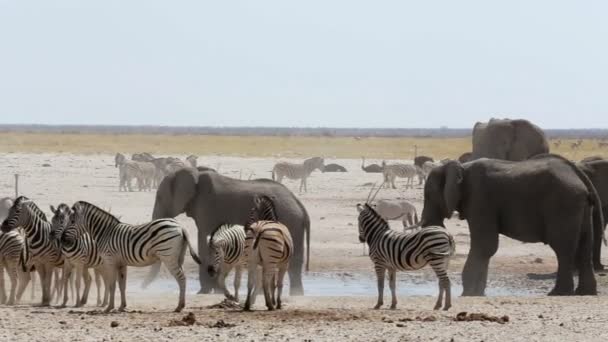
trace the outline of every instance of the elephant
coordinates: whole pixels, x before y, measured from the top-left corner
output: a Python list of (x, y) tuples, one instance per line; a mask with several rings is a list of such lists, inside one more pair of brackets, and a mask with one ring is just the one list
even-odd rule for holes
[[(604, 223), (608, 222), (608, 160), (603, 159), (600, 157), (591, 157), (583, 159), (583, 160), (577, 164), (588, 177), (593, 184), (597, 191), (602, 204), (602, 210), (604, 221)], [(595, 270), (603, 270), (604, 267), (601, 263), (601, 239), (595, 239), (593, 249), (593, 261)], [(605, 227), (594, 227), (594, 236), (604, 236)]]
[[(207, 246), (207, 238), (218, 227), (223, 224), (234, 224), (245, 225), (248, 219), (250, 211), (254, 204), (253, 199), (255, 195), (266, 195), (273, 199), (277, 215), (280, 221), (288, 227), (294, 241), (294, 250), (289, 267), (290, 285), (290, 295), (303, 295), (302, 272), (302, 267), (304, 259), (304, 235), (306, 235), (306, 272), (310, 258), (310, 218), (304, 206), (290, 190), (279, 183), (268, 179), (242, 180), (235, 179), (221, 175), (211, 170), (188, 168), (183, 168), (165, 177), (157, 190), (152, 219), (174, 217), (184, 212), (195, 221), (198, 231), (198, 251), (201, 256), (208, 255)], [(203, 259), (199, 269), (200, 293), (209, 293), (216, 284), (210, 277), (207, 271), (208, 265), (207, 257)], [(152, 273), (159, 271), (153, 269)]]
[(473, 147), (472, 156), (472, 160), (483, 158), (490, 158), (516, 161), (520, 161), (528, 159), (535, 155), (541, 154), (545, 154), (549, 152), (549, 145), (546, 137), (542, 129), (526, 120), (520, 119), (515, 120), (505, 119), (493, 119), (486, 123), (478, 122), (474, 125), (472, 141)]
[[(558, 155), (544, 154), (525, 161), (516, 162), (484, 158), (463, 164), (453, 160), (432, 170), (429, 175), (424, 190), (424, 205), (419, 226), (444, 226), (444, 219), (449, 219), (454, 211), (458, 211), (460, 218), (468, 222), (471, 241), (470, 250), (462, 272), (463, 296), (484, 296), (486, 287), (489, 260), (497, 252), (500, 234), (528, 243), (541, 242), (549, 245), (556, 254), (558, 262), (557, 281), (549, 295), (596, 295), (597, 291), (592, 262), (592, 249), (594, 238), (594, 227), (604, 227), (600, 199), (591, 181), (574, 163)], [(573, 274), (575, 266), (579, 271), (579, 285), (574, 293)]]

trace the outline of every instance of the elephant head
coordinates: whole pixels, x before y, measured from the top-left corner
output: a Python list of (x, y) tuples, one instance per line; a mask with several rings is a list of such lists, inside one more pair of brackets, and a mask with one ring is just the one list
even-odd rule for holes
[(189, 216), (192, 216), (190, 212), (190, 204), (196, 195), (199, 176), (198, 170), (190, 168), (183, 168), (168, 176), (163, 179), (158, 188), (153, 213), (153, 219), (170, 217), (174, 217), (184, 212)]
[(422, 227), (433, 225), (443, 226), (444, 219), (449, 218), (455, 210), (459, 210), (460, 203), (462, 196), (462, 187), (464, 172), (462, 165), (457, 161), (449, 161), (449, 162), (433, 169), (429, 174), (424, 190), (424, 206), (420, 223)]

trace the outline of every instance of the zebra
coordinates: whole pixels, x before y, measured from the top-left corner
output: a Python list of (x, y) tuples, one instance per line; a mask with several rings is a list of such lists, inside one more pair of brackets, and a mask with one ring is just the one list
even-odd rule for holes
[[(75, 236), (70, 236), (70, 233), (64, 235), (68, 222), (71, 211), (70, 207), (64, 203), (60, 203), (56, 209), (51, 205), (50, 208), (53, 213), (51, 221), (52, 227), (52, 238), (56, 240), (60, 246), (66, 262), (63, 288), (66, 288), (68, 280), (72, 279), (73, 271), (76, 278), (76, 288), (75, 307), (79, 307), (83, 306), (87, 303), (91, 282), (91, 278), (88, 268), (94, 268), (95, 279), (97, 291), (97, 306), (103, 306), (107, 305), (107, 291), (104, 290), (103, 303), (101, 300), (102, 283), (100, 266), (102, 261), (100, 256), (97, 252), (97, 248), (89, 233), (82, 234), (81, 239), (77, 241)], [(80, 295), (80, 279), (83, 279), (85, 285), (82, 297)], [(68, 300), (67, 291), (64, 291), (64, 297), (61, 307), (65, 307)]]
[(388, 164), (384, 161), (382, 162), (383, 170), (383, 176), (386, 187), (392, 186), (393, 189), (396, 189), (395, 182), (396, 177), (407, 178), (406, 189), (409, 187), (413, 188), (413, 180), (415, 176), (423, 177), (422, 170), (418, 167), (414, 165), (404, 164), (396, 163), (398, 164)]
[(189, 155), (186, 159), (186, 160), (190, 165), (191, 167), (196, 168), (197, 166), (197, 161), (198, 157), (195, 155)]
[[(63, 260), (60, 248), (51, 240), (51, 223), (47, 221), (46, 216), (30, 199), (24, 196), (20, 196), (15, 200), (13, 205), (9, 211), (9, 214), (0, 227), (0, 229), (4, 234), (15, 230), (19, 227), (22, 227), (26, 235), (26, 244), (29, 256), (28, 257), (27, 266), (33, 264), (40, 277), (42, 288), (42, 299), (41, 306), (49, 306), (52, 297), (51, 286), (53, 270), (57, 267), (63, 266)], [(58, 285), (58, 273), (55, 274), (55, 281)]]
[[(225, 224), (217, 228), (212, 234), (209, 239), (209, 247), (210, 263), (208, 267), (208, 272), (211, 277), (217, 276), (219, 286), (227, 299), (238, 302), (239, 298), (238, 294), (241, 280), (242, 269), (246, 266), (247, 262), (245, 251), (245, 233), (244, 226)], [(233, 268), (235, 269), (234, 282), (235, 291), (233, 296), (226, 287), (225, 281), (227, 276)]]
[[(25, 259), (25, 234), (20, 228), (6, 233), (0, 232), (0, 304), (14, 305), (21, 297), (31, 278), (30, 272), (24, 267), (23, 263)], [(5, 288), (4, 273), (5, 268), (11, 281), (11, 286), (10, 293), (7, 300)]]
[(92, 239), (96, 244), (98, 252), (101, 255), (104, 279), (109, 292), (109, 303), (104, 312), (110, 312), (114, 307), (114, 296), (118, 280), (121, 294), (121, 304), (118, 311), (124, 311), (126, 307), (126, 286), (127, 266), (143, 267), (162, 262), (175, 278), (179, 286), (179, 301), (175, 311), (179, 313), (185, 306), (186, 279), (182, 266), (187, 248), (195, 262), (201, 264), (200, 260), (190, 243), (187, 230), (174, 219), (158, 219), (145, 224), (135, 225), (120, 222), (116, 217), (92, 204), (84, 201), (79, 201), (72, 205), (69, 223), (64, 235), (73, 236), (77, 242), (84, 233), (90, 234)]
[(272, 179), (281, 183), (284, 177), (295, 180), (301, 179), (299, 191), (302, 192), (302, 188), (307, 193), (307, 184), (306, 180), (315, 169), (322, 171), (324, 170), (324, 159), (320, 157), (314, 157), (305, 160), (302, 164), (297, 164), (285, 162), (279, 162), (273, 167), (272, 174)]
[(404, 231), (408, 228), (418, 223), (418, 217), (416, 208), (412, 203), (406, 200), (379, 200), (376, 204), (372, 205), (375, 211), (386, 221), (397, 220), (401, 220), (402, 222)]
[[(244, 310), (250, 311), (254, 295), (253, 291), (256, 281), (258, 265), (262, 267), (263, 287), (266, 305), (269, 311), (276, 309), (282, 309), (281, 299), (284, 276), (288, 268), (290, 258), (294, 250), (292, 238), (287, 227), (276, 221), (261, 220), (246, 225), (245, 229), (246, 233), (245, 246), (248, 261), (248, 286), (247, 297)], [(265, 213), (274, 213), (274, 206), (271, 199), (266, 196), (255, 196), (254, 201), (254, 206), (251, 217), (261, 216)]]
[(359, 241), (368, 244), (370, 258), (373, 262), (377, 279), (378, 299), (374, 309), (379, 309), (383, 304), (384, 279), (387, 269), (389, 274), (389, 285), (392, 297), (391, 309), (396, 309), (397, 302), (396, 293), (396, 271), (417, 270), (422, 268), (429, 263), (439, 279), (439, 295), (434, 310), (440, 309), (443, 302), (443, 296), (445, 292), (445, 304), (442, 310), (448, 310), (451, 306), (451, 286), (447, 271), (450, 257), (455, 254), (455, 241), (445, 228), (437, 226), (429, 226), (413, 233), (403, 233), (391, 230), (388, 224), (373, 208), (369, 203), (357, 204), (357, 209), (359, 213), (358, 220)]

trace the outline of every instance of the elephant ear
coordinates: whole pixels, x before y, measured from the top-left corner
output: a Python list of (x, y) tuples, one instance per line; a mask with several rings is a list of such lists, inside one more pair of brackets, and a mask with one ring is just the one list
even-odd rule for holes
[(174, 173), (171, 186), (171, 192), (173, 203), (172, 202), (173, 211), (176, 215), (185, 211), (188, 205), (195, 195), (196, 195), (198, 179), (198, 172), (193, 172), (193, 170), (187, 168), (183, 168)]
[(450, 161), (445, 166), (445, 184), (443, 192), (445, 202), (446, 206), (446, 217), (448, 218), (452, 215), (453, 211), (457, 210), (459, 203), (461, 199), (461, 185), (463, 180), (463, 176), (464, 170), (462, 166), (459, 162), (455, 161)]

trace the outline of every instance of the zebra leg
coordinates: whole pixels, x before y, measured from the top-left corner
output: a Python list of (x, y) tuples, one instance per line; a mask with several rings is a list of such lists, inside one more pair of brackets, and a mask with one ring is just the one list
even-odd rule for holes
[(218, 285), (220, 289), (226, 298), (226, 299), (230, 300), (234, 300), (234, 297), (230, 293), (226, 285), (226, 279), (231, 269), (231, 268), (227, 266), (228, 267), (222, 267), (222, 268), (219, 275), (218, 276)]
[(41, 280), (42, 294), (42, 300), (40, 306), (50, 306), (51, 297), (51, 290), (52, 272), (52, 268), (47, 265), (41, 265), (37, 267), (38, 273)]
[(273, 277), (273, 273), (266, 267), (264, 267), (263, 274), (263, 288), (265, 299), (266, 306), (269, 312), (274, 310), (274, 306), (272, 302), (271, 293), (271, 284)]
[(396, 308), (397, 304), (396, 287), (396, 271), (397, 270), (393, 269), (388, 271), (389, 275), (389, 287), (391, 291), (391, 295), (392, 299), (391, 302), (391, 310), (397, 309)]
[(384, 283), (386, 270), (383, 266), (376, 265), (375, 268), (377, 278), (377, 282), (378, 298), (377, 303), (374, 308), (375, 309), (379, 309), (383, 304), (383, 297)]
[[(246, 300), (244, 308), (244, 311), (251, 311), (252, 299), (255, 295), (253, 292), (255, 283), (256, 281), (257, 270), (257, 266), (254, 262), (250, 261), (249, 263), (248, 270), (248, 280), (247, 293)], [(256, 291), (257, 293), (257, 288)]]
[(242, 271), (242, 267), (241, 266), (237, 266), (235, 267), (234, 284), (235, 291), (234, 294), (234, 301), (238, 302), (239, 300), (239, 296), (238, 296), (241, 280)]
[(31, 279), (31, 274), (28, 270), (28, 272), (24, 272), (20, 270), (19, 271), (19, 287), (17, 291), (17, 301), (18, 303), (21, 299), (23, 294), (27, 286)]
[(28, 273), (30, 273), (31, 281), (31, 288), (30, 299), (33, 301), (35, 298), (35, 294), (36, 276), (37, 272), (30, 272), (28, 269)]
[(96, 284), (97, 298), (96, 306), (98, 306), (98, 308), (101, 304), (101, 279), (100, 274), (97, 269), (94, 269), (95, 283)]
[(286, 264), (279, 269), (277, 281), (277, 295), (276, 300), (277, 304), (276, 308), (278, 309), (282, 309), (282, 302), (281, 298), (282, 296), (283, 284), (284, 278), (288, 268), (288, 264)]
[(4, 264), (0, 264), (0, 304), (6, 304), (7, 299), (5, 285), (5, 281), (4, 272), (5, 266)]
[(13, 264), (11, 265), (7, 265), (7, 270), (9, 277), (11, 281), (11, 286), (10, 293), (9, 295), (7, 304), (9, 305), (13, 305), (15, 304), (16, 296), (16, 292), (18, 281), (18, 266), (17, 264)]
[[(177, 312), (181, 312), (185, 306), (186, 279), (183, 269), (182, 265), (180, 265), (177, 258), (173, 257), (172, 259), (166, 258), (165, 260), (161, 260), (165, 265), (172, 275), (173, 275), (177, 282), (179, 287), (179, 296), (178, 305), (174, 311)], [(225, 288), (225, 281), (224, 286)]]
[(118, 270), (118, 280), (121, 297), (121, 304), (118, 310), (118, 311), (123, 312), (125, 311), (127, 303), (126, 302), (126, 285), (127, 271), (127, 267), (123, 265), (121, 265)]
[[(82, 278), (84, 282), (84, 287), (83, 294), (80, 301), (79, 306), (83, 306), (87, 304), (92, 278), (87, 267), (86, 266), (82, 266)], [(78, 282), (80, 282), (79, 279)]]
[(447, 274), (449, 260), (446, 256), (446, 258), (434, 259), (430, 261), (431, 266), (436, 274), (438, 278), (439, 292), (438, 298), (434, 307), (434, 311), (440, 309), (443, 303), (443, 296), (445, 292), (446, 298), (445, 304), (442, 310), (448, 310), (451, 306), (451, 287), (450, 280)]
[[(62, 283), (63, 281), (63, 287), (67, 289), (69, 280), (71, 276), (73, 270), (73, 266), (72, 266), (66, 262), (64, 265)], [(63, 301), (61, 305), (59, 306), (62, 308), (66, 307), (69, 299), (68, 296), (68, 292), (66, 289), (63, 293)]]
[(115, 306), (115, 296), (117, 272), (117, 266), (113, 265), (108, 266), (104, 267), (103, 275), (105, 279), (106, 289), (108, 293), (109, 300), (108, 301), (108, 305), (104, 311), (107, 313), (113, 310)]

